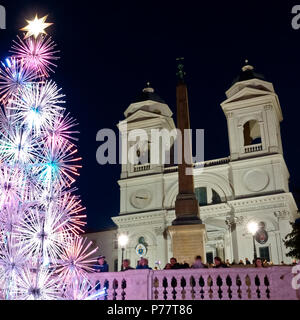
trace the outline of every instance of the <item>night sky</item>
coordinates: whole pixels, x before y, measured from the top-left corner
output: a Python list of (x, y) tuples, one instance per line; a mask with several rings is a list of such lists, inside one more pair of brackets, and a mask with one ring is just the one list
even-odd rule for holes
[(225, 99), (225, 93), (239, 73), (246, 58), (255, 68), (256, 72), (264, 74), (266, 80), (272, 82), (280, 100), (284, 119), (281, 125), (284, 154), (291, 177), (290, 184), (291, 190), (299, 194), (300, 184), (299, 154), (300, 77), (300, 30), (294, 30), (291, 25), (293, 5), (298, 2), (250, 1), (223, 2), (209, 1), (92, 1), (86, 0), (81, 2), (69, 1), (10, 1), (0, 1), (7, 9), (7, 30), (0, 30), (0, 59), (5, 58), (16, 34), (21, 34), (18, 30), (26, 24), (25, 19), (32, 19), (37, 12), (41, 16), (49, 14), (48, 21), (56, 23), (47, 29), (61, 50), (58, 67), (52, 76), (66, 95), (68, 111), (79, 121), (80, 139), (78, 143), (79, 154), (83, 157), (81, 174), (76, 183), (84, 205), (87, 209), (89, 232), (113, 225), (110, 217), (119, 214), (119, 188), (117, 181), (120, 176), (120, 165), (110, 165), (100, 166), (96, 161), (96, 151), (100, 143), (96, 141), (96, 132), (103, 128), (111, 128), (117, 132), (116, 123), (124, 118), (123, 112), (149, 81), (159, 95), (164, 99), (176, 116), (176, 57), (185, 57), (191, 119), (191, 128), (205, 129), (205, 160), (229, 156), (229, 149), (226, 119), (219, 104)]

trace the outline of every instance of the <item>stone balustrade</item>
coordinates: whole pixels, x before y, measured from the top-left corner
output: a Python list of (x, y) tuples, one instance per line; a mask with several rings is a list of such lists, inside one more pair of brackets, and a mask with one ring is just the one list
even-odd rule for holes
[(189, 269), (167, 270), (131, 270), (123, 272), (95, 273), (90, 275), (90, 279), (93, 285), (98, 284), (98, 289), (102, 290), (106, 293), (100, 299), (111, 300), (295, 300), (300, 299), (300, 289), (296, 290), (292, 288), (292, 279), (296, 276), (292, 272), (292, 267), (288, 266), (276, 266), (267, 268), (233, 268), (211, 269)]
[[(226, 158), (221, 158), (217, 159), (209, 160), (201, 162), (197, 162), (193, 164), (193, 166), (195, 169), (197, 168), (213, 166), (225, 164), (229, 163), (230, 159), (230, 157), (224, 157)], [(164, 170), (165, 173), (174, 172), (178, 171), (178, 166), (171, 166), (169, 167), (165, 167)]]
[(229, 156), (224, 158), (222, 158), (210, 160), (195, 163), (194, 166), (195, 168), (200, 167), (206, 167), (218, 165), (227, 164), (230, 160)]
[(135, 165), (134, 168), (134, 172), (138, 172), (143, 171), (150, 170), (150, 164), (142, 164), (138, 165)]
[(255, 144), (253, 145), (245, 146), (244, 148), (244, 152), (247, 153), (255, 152), (260, 151), (262, 151), (262, 144)]

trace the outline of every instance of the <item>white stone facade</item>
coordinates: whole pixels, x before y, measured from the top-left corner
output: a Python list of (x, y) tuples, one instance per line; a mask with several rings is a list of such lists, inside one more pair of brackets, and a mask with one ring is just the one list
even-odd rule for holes
[(85, 234), (90, 241), (92, 241), (91, 249), (98, 248), (98, 251), (99, 255), (104, 255), (107, 262), (109, 266), (109, 272), (118, 271), (118, 267), (117, 263), (118, 259), (118, 253), (117, 232), (118, 234), (117, 228), (108, 228), (102, 231), (91, 233), (87, 233)]
[[(247, 258), (253, 260), (253, 238), (246, 228), (250, 221), (263, 222), (268, 238), (264, 244), (255, 241), (258, 256), (268, 257), (275, 264), (292, 261), (286, 257), (286, 250), (282, 240), (291, 229), (289, 222), (295, 220), (297, 213), (297, 207), (292, 194), (288, 191), (289, 174), (283, 155), (280, 132), (280, 123), (283, 119), (278, 98), (271, 83), (255, 78), (235, 83), (226, 93), (227, 98), (221, 105), (227, 120), (230, 151), (230, 157), (203, 162), (194, 168), (195, 191), (200, 190), (206, 199), (204, 205), (200, 205), (200, 216), (207, 229), (206, 255), (209, 260), (218, 255), (225, 260), (236, 261)], [(121, 178), (118, 182), (120, 187), (120, 214), (112, 219), (118, 227), (118, 234), (127, 234), (130, 239), (125, 251), (125, 257), (130, 259), (133, 267), (139, 259), (135, 249), (140, 241), (146, 249), (145, 257), (149, 258), (149, 265), (155, 268), (155, 262), (160, 260), (162, 269), (172, 256), (171, 242), (166, 230), (175, 217), (175, 201), (178, 191), (178, 177), (177, 166), (169, 166), (146, 164), (122, 165)], [(125, 112), (125, 120), (117, 125), (124, 137), (133, 129), (144, 129), (148, 131), (154, 128), (171, 130), (175, 127), (171, 111), (166, 104), (150, 99), (131, 104)], [(111, 247), (104, 250), (115, 255), (118, 250), (119, 268), (121, 263), (121, 250)]]

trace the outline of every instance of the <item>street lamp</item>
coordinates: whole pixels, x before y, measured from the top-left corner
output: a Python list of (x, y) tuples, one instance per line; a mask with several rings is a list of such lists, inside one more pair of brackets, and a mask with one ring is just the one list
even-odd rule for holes
[(128, 236), (125, 234), (121, 234), (120, 236), (119, 234), (118, 240), (119, 244), (121, 247), (122, 252), (121, 265), (121, 271), (123, 271), (123, 264), (124, 254), (125, 248), (128, 242)]
[(257, 253), (255, 243), (255, 235), (259, 228), (258, 224), (257, 223), (253, 221), (253, 222), (248, 223), (247, 227), (249, 232), (252, 234), (253, 238), (253, 242), (254, 256), (254, 261), (257, 257)]

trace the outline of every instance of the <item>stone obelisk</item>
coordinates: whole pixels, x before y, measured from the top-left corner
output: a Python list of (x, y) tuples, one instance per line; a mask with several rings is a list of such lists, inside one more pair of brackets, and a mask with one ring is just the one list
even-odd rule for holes
[(190, 131), (184, 129), (190, 129), (190, 125), (188, 99), (187, 87), (184, 80), (183, 64), (179, 61), (184, 58), (179, 59), (177, 77), (178, 75), (178, 81), (176, 89), (177, 113), (177, 127), (180, 131), (182, 135), (182, 142), (180, 147), (178, 147), (178, 159), (180, 159), (178, 166), (178, 180), (179, 192), (176, 198), (175, 207), (176, 218), (168, 228), (172, 241), (173, 256), (180, 262), (186, 262), (190, 264), (193, 262), (196, 255), (201, 255), (204, 262), (205, 260), (205, 244), (206, 234), (205, 227), (201, 222), (198, 202), (195, 195), (194, 186), (192, 155), (192, 146), (191, 142)]

